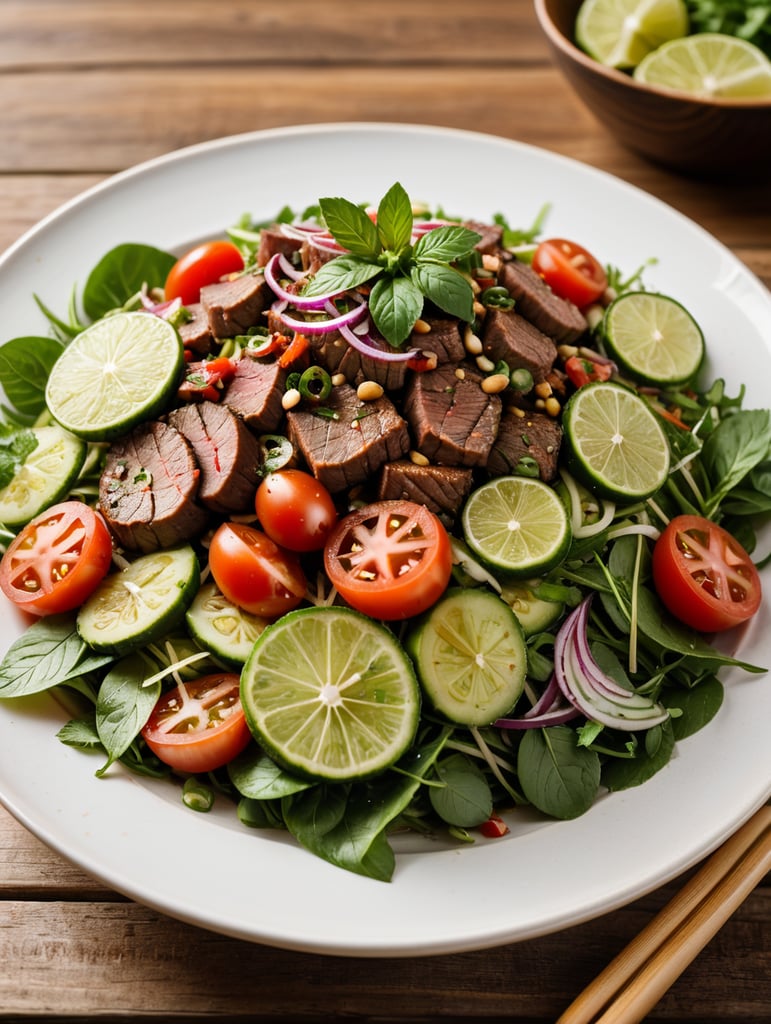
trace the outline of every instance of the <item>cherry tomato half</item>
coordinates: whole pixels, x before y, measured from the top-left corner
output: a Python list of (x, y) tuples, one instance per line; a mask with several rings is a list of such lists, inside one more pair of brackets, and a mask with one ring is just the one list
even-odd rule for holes
[(756, 568), (746, 551), (725, 529), (705, 518), (694, 515), (682, 515), (671, 520), (654, 546), (652, 565), (655, 588), (662, 602), (674, 616), (698, 631), (715, 632), (730, 628), (753, 617), (761, 602), (761, 582)]
[(451, 575), (452, 555), (449, 537), (440, 520), (424, 506), (407, 501), (393, 500), (367, 505), (345, 516), (334, 529), (325, 546), (324, 557), (327, 575), (343, 599), (354, 608), (374, 618), (396, 620), (415, 616), (432, 606), (445, 591)]
[(82, 502), (71, 500), (55, 505), (29, 522), (13, 540), (0, 561), (0, 587), (5, 595), (26, 612), (41, 616), (69, 611), (81, 605), (103, 579), (110, 567), (112, 555), (112, 542), (108, 529), (101, 516)]
[(328, 490), (310, 474), (298, 469), (286, 469), (268, 474), (257, 489), (255, 500), (256, 514), (265, 533), (278, 544), (292, 551), (305, 552), (321, 549), (338, 518), (334, 502)]
[(223, 594), (236, 605), (251, 613), (266, 618), (276, 618), (297, 606), (305, 596), (307, 584), (297, 557), (280, 547), (264, 533), (249, 525), (233, 522), (225, 522), (217, 529), (212, 538), (209, 550), (209, 564), (212, 576)]
[(574, 242), (563, 239), (546, 239), (538, 245), (533, 256), (532, 266), (555, 294), (574, 303), (578, 308), (583, 308), (598, 300), (604, 293), (607, 287), (607, 277), (604, 269), (597, 259), (586, 249)]
[(231, 241), (217, 240), (200, 244), (182, 256), (171, 269), (166, 279), (164, 291), (166, 300), (180, 298), (184, 306), (199, 302), (201, 288), (209, 284), (215, 283), (228, 274), (241, 271), (244, 266), (243, 258), (239, 250)]
[(183, 684), (162, 694), (141, 733), (148, 746), (161, 761), (178, 771), (196, 773), (212, 771), (232, 760), (248, 745), (251, 736), (240, 701), (240, 676), (234, 673), (214, 673)]

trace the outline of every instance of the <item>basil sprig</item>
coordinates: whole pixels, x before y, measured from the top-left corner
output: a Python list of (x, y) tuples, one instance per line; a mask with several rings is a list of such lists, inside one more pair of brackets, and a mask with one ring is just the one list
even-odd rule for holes
[(370, 284), (369, 305), (370, 315), (380, 334), (394, 347), (399, 348), (409, 336), (415, 323), (422, 313), (425, 298), (450, 315), (467, 322), (473, 321), (473, 292), (469, 280), (452, 264), (469, 256), (481, 235), (460, 225), (441, 226), (428, 231), (412, 244), (413, 215), (411, 202), (404, 188), (397, 181), (378, 203), (376, 222), (359, 206), (341, 197), (320, 199), (320, 208), (327, 227), (338, 243), (348, 251), (323, 265), (303, 293), (310, 296), (354, 289), (366, 283)]

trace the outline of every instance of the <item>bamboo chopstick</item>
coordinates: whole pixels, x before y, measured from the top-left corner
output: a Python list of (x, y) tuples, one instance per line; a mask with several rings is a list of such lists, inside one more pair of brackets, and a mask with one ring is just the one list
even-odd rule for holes
[(771, 868), (771, 805), (765, 805), (715, 852), (702, 867), (640, 933), (587, 987), (558, 1019), (557, 1024), (638, 1024), (762, 879)]

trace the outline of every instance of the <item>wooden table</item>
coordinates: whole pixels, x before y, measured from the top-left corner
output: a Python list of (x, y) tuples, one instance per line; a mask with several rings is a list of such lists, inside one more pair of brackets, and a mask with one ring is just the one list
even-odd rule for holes
[[(767, 285), (771, 285), (771, 186), (762, 183), (740, 188), (685, 179), (653, 166), (618, 146), (572, 94), (552, 66), (528, 0), (509, 0), (480, 7), (465, 0), (391, 0), (383, 4), (309, 0), (185, 0), (1, 0), (0, 5), (0, 249), (64, 201), (115, 172), (183, 145), (240, 132), (289, 124), (353, 120), (411, 122), (480, 130), (531, 143), (605, 170), (652, 193), (704, 226), (738, 255)], [(391, 961), (298, 954), (247, 944), (176, 922), (116, 895), (60, 859), (0, 809), (0, 1020), (121, 1020), (130, 1015), (161, 1021), (195, 1018), (314, 1021), (345, 1019), (376, 1021), (466, 1020), (552, 1022), (602, 966), (631, 939), (678, 887), (677, 882), (593, 922), (550, 936), (491, 951)], [(732, 1021), (759, 1024), (771, 1015), (771, 888), (760, 886), (664, 998), (649, 1020), (725, 1024)]]

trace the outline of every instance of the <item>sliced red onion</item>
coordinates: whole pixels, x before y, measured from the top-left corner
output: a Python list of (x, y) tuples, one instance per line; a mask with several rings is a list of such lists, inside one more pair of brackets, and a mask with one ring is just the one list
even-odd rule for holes
[(319, 250), (337, 255), (348, 252), (348, 250), (339, 244), (331, 234), (325, 233), (312, 234), (307, 237), (308, 244)]
[[(296, 281), (305, 275), (299, 275), (281, 253), (276, 253), (270, 258), (263, 271), (266, 282), (277, 297), (301, 310), (319, 310), (324, 308), (326, 303), (338, 295), (339, 291), (323, 295), (307, 298), (289, 291), (281, 285), (276, 275), (276, 270), (278, 266)], [(291, 273), (287, 273), (284, 263), (290, 268)]]
[[(327, 319), (306, 321), (292, 317), (274, 306), (274, 312), (278, 312), (281, 320), (286, 326), (295, 331), (307, 335), (317, 335), (329, 333), (335, 330), (341, 330), (356, 323), (367, 315), (368, 309), (365, 298), (361, 297), (356, 299), (357, 304), (345, 313), (337, 315), (332, 315)], [(328, 299), (323, 308), (330, 314), (338, 312)]]
[(140, 300), (145, 311), (149, 312), (164, 319), (167, 319), (182, 307), (182, 302), (180, 297), (160, 302), (155, 302), (149, 297), (145, 291), (140, 292)]
[(665, 721), (670, 715), (663, 706), (644, 695), (627, 689), (603, 672), (591, 653), (587, 636), (587, 627), (591, 596), (583, 601), (567, 618), (555, 637), (554, 674), (557, 684), (567, 700), (589, 719), (619, 730), (635, 731), (648, 729)]
[(405, 351), (397, 350), (390, 347), (386, 349), (381, 347), (381, 343), (372, 337), (369, 331), (361, 335), (345, 325), (339, 328), (341, 336), (355, 349), (361, 354), (375, 360), (386, 362), (405, 362), (420, 354), (418, 349), (412, 349)]
[(562, 705), (536, 715), (529, 713), (521, 718), (502, 718), (495, 721), (494, 726), (502, 729), (515, 730), (522, 730), (545, 727), (567, 723), (580, 715), (581, 711), (572, 705)]

